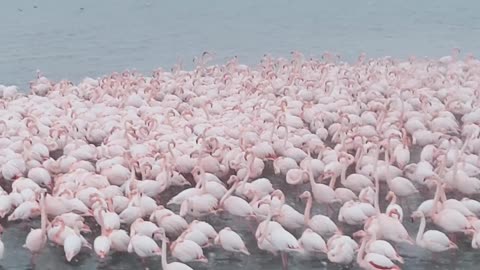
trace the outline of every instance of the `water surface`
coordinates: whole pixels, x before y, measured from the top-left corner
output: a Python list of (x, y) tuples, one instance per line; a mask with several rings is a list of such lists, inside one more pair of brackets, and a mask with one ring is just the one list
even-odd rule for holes
[[(291, 50), (299, 50), (309, 57), (320, 57), (326, 51), (337, 53), (347, 60), (352, 62), (362, 51), (373, 57), (391, 56), (405, 58), (412, 55), (431, 58), (449, 54), (453, 47), (460, 47), (464, 53), (480, 54), (480, 3), (476, 1), (419, 1), (409, 0), (331, 1), (309, 0), (299, 2), (291, 0), (239, 1), (190, 1), (94, 0), (72, 1), (50, 0), (17, 0), (1, 2), (0, 7), (0, 84), (18, 84), (24, 89), (39, 68), (47, 76), (57, 80), (64, 78), (77, 81), (87, 76), (96, 77), (116, 71), (134, 69), (147, 73), (158, 67), (170, 68), (175, 63), (182, 62), (185, 68), (192, 68), (192, 58), (207, 50), (216, 54), (216, 62), (222, 62), (233, 56), (238, 56), (241, 62), (253, 65), (265, 54), (288, 57)], [(218, 230), (228, 225), (243, 236), (253, 256), (233, 255), (216, 248), (205, 249), (210, 261), (208, 265), (192, 264), (195, 269), (260, 269), (267, 270), (280, 269), (280, 259), (257, 249), (249, 224), (242, 220), (223, 215), (208, 218)], [(38, 260), (37, 269), (140, 269), (141, 264), (134, 255), (116, 254), (103, 261), (97, 259), (91, 251), (83, 250), (73, 263), (66, 263), (62, 249), (49, 244)], [(442, 253), (434, 257), (428, 252), (417, 247), (398, 245), (399, 251), (405, 258), (405, 269), (476, 269), (480, 259), (464, 240), (458, 253)], [(2, 221), (6, 228), (3, 238), (6, 248), (5, 257), (0, 263), (2, 269), (30, 269), (29, 254), (22, 246), (30, 227), (39, 227), (38, 221), (10, 225)], [(309, 258), (294, 256), (290, 262), (290, 269), (343, 269), (328, 262), (325, 257)], [(298, 211), (303, 211), (304, 204), (295, 199), (301, 190), (288, 190), (288, 200)], [(413, 210), (428, 194), (408, 199), (408, 206)], [(414, 237), (419, 224), (406, 221), (406, 226)], [(151, 269), (160, 269), (160, 258), (147, 260)], [(277, 184), (283, 182), (283, 178), (269, 177)], [(313, 211), (322, 212), (321, 208), (315, 207)], [(285, 192), (288, 187), (281, 186)]]
[(290, 51), (297, 50), (308, 56), (320, 57), (325, 51), (338, 53), (345, 59), (353, 61), (362, 51), (375, 58), (388, 55), (405, 58), (411, 55), (434, 57), (450, 54), (452, 47), (460, 47), (464, 53), (480, 53), (480, 2), (474, 0), (456, 1), (441, 0), (437, 1), (391, 0), (347, 1), (308, 0), (299, 2), (291, 0), (241, 1), (209, 1), (101, 0), (64, 1), (58, 0), (16, 0), (2, 2), (0, 6), (0, 41), (0, 83), (26, 86), (35, 74), (36, 69), (40, 69), (49, 77), (56, 79), (65, 78), (76, 81), (87, 76), (97, 77), (111, 72), (132, 69), (148, 72), (157, 67), (169, 68), (180, 59), (186, 68), (192, 67), (192, 58), (207, 50), (215, 53), (219, 63), (235, 55), (244, 63), (255, 64), (266, 53), (276, 56), (289, 56)]

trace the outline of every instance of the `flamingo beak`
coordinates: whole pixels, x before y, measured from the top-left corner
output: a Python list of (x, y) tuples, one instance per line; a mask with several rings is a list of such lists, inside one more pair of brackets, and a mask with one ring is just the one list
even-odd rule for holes
[(100, 251), (98, 255), (101, 259), (104, 259), (106, 257), (106, 253), (104, 251)]
[(90, 228), (87, 224), (83, 224), (82, 229), (81, 229), (83, 232), (90, 233), (92, 232)]

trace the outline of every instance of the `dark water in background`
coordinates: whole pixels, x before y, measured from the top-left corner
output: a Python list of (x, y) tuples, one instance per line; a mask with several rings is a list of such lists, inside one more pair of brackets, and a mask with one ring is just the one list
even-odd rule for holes
[(159, 66), (169, 68), (181, 58), (187, 68), (192, 66), (192, 59), (206, 50), (216, 53), (217, 62), (223, 62), (236, 54), (243, 63), (254, 64), (266, 53), (276, 56), (288, 56), (291, 50), (300, 50), (307, 56), (320, 57), (326, 50), (340, 54), (345, 59), (353, 61), (362, 51), (373, 57), (390, 55), (403, 58), (411, 55), (437, 57), (450, 54), (452, 47), (460, 47), (464, 53), (472, 52), (478, 55), (480, 51), (480, 2), (475, 0), (457, 1), (441, 0), (437, 1), (395, 0), (340, 1), (310, 0), (303, 1), (283, 0), (210, 1), (98, 0), (69, 1), (59, 0), (16, 0), (0, 2), (0, 83), (26, 86), (35, 74), (35, 69), (40, 69), (49, 77), (56, 79), (65, 78), (76, 81), (87, 76), (95, 77), (129, 68), (148, 73)]
[[(437, 57), (448, 54), (454, 46), (465, 52), (480, 53), (480, 3), (476, 1), (381, 1), (319, 1), (311, 0), (299, 2), (291, 0), (247, 1), (198, 1), (86, 0), (78, 1), (46, 0), (16, 0), (0, 2), (0, 84), (17, 84), (24, 88), (33, 77), (36, 69), (41, 69), (45, 75), (54, 79), (66, 78), (76, 81), (86, 76), (97, 77), (110, 72), (131, 69), (147, 72), (160, 66), (168, 69), (181, 58), (186, 68), (192, 67), (192, 58), (207, 50), (215, 53), (218, 63), (237, 55), (243, 63), (256, 64), (265, 52), (277, 56), (288, 56), (291, 50), (300, 50), (307, 56), (320, 57), (324, 51), (339, 53), (345, 60), (354, 60), (362, 51), (373, 57), (390, 55), (403, 58), (411, 55)], [(205, 249), (210, 261), (208, 265), (190, 264), (196, 269), (234, 269), (281, 269), (280, 259), (258, 250), (249, 226), (245, 221), (224, 216), (208, 218), (218, 230), (227, 226), (242, 234), (253, 256), (233, 255), (216, 248)], [(83, 250), (74, 263), (67, 264), (64, 258), (63, 249), (49, 245), (37, 260), (37, 269), (140, 269), (141, 264), (134, 255), (116, 254), (101, 262), (95, 257), (93, 251)], [(480, 260), (464, 239), (457, 254), (446, 252), (435, 257), (420, 248), (406, 245), (397, 246), (405, 259), (405, 269), (476, 269)], [(6, 229), (2, 239), (5, 244), (5, 257), (0, 263), (0, 269), (30, 269), (28, 251), (21, 247), (30, 228), (39, 226), (39, 221), (9, 225), (2, 221)], [(328, 263), (325, 256), (311, 259), (296, 256), (290, 259), (290, 269), (343, 269)], [(295, 199), (301, 190), (288, 189), (288, 200), (296, 209), (303, 212), (304, 204)], [(429, 195), (424, 194), (407, 201), (412, 210)], [(414, 238), (419, 223), (410, 223), (407, 217), (405, 223)], [(150, 269), (160, 269), (160, 257), (148, 260)], [(277, 177), (270, 178), (278, 184), (285, 181)], [(317, 206), (313, 211), (322, 212)], [(286, 192), (287, 186), (280, 186)]]

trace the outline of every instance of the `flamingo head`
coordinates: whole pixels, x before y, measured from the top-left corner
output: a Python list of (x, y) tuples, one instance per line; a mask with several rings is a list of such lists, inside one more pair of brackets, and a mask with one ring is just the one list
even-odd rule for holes
[(306, 191), (302, 193), (299, 197), (301, 199), (307, 199), (311, 197), (311, 193), (308, 191)]
[(362, 238), (368, 235), (367, 234), (364, 230), (360, 230), (358, 231), (352, 234), (354, 235), (351, 235), (355, 238)]
[(183, 201), (181, 205), (179, 214), (181, 217), (185, 217), (187, 215), (188, 211), (190, 208), (188, 198), (187, 200)]
[(100, 251), (96, 254), (100, 257), (98, 258), (104, 259), (107, 255), (105, 251)]

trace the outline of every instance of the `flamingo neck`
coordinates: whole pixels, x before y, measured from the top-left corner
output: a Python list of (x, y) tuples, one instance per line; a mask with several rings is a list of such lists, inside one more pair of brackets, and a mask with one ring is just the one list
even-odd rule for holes
[(375, 159), (373, 167), (373, 175), (375, 182), (375, 189), (374, 206), (377, 213), (378, 214), (380, 214), (381, 213), (379, 204), (379, 200), (380, 186), (378, 177), (376, 171), (377, 171), (378, 163), (378, 149), (376, 149), (375, 152)]
[(363, 157), (364, 153), (363, 147), (359, 147), (358, 149), (357, 147), (357, 151), (355, 157), (356, 163), (355, 168), (355, 172), (358, 172), (360, 169), (361, 161)]
[[(346, 163), (342, 168), (340, 179), (340, 183), (341, 181), (342, 185), (345, 185), (346, 178), (346, 174), (348, 167), (348, 166)], [(335, 183), (336, 179), (335, 179), (333, 184), (331, 183), (330, 182), (331, 187), (333, 185), (334, 187)]]
[(440, 194), (442, 191), (441, 184), (437, 179), (436, 182), (437, 185), (433, 201), (433, 205), (431, 215), (432, 215), (440, 211), (439, 201), (441, 196)]
[[(276, 124), (274, 123), (272, 128), (272, 132), (270, 134), (270, 142), (273, 142), (273, 138), (276, 130), (277, 128)], [(243, 139), (244, 138), (241, 138), (241, 144)]]
[(418, 232), (416, 238), (416, 242), (419, 246), (422, 241), (423, 236), (426, 225), (426, 219), (424, 215), (422, 213), (421, 220)]
[(441, 187), (440, 185), (440, 196), (439, 198), (440, 202), (445, 202), (447, 199), (445, 190), (442, 185)]
[(260, 197), (258, 193), (256, 192), (254, 192), (254, 195), (252, 199), (249, 204), (253, 206), (254, 205), (258, 203), (260, 199)]
[(238, 184), (237, 183), (239, 182), (234, 182), (236, 183), (233, 183), (232, 187), (228, 190), (220, 200), (219, 205), (223, 205), (224, 201), (229, 197), (232, 195), (236, 188)]
[(45, 205), (45, 199), (43, 193), (40, 201), (41, 219), (41, 229), (42, 235), (44, 235), (46, 234), (47, 220), (48, 222), (47, 217)]
[(167, 269), (167, 247), (166, 238), (162, 238), (162, 255), (161, 259), (162, 269)]
[(264, 225), (265, 227), (258, 242), (260, 243), (258, 244), (260, 244), (264, 242), (267, 236), (269, 224), (271, 220), (272, 216), (272, 214), (270, 210), (267, 218), (265, 221), (265, 225)]
[(202, 167), (201, 169), (200, 167), (200, 181), (198, 182), (201, 189), (202, 193), (207, 193), (206, 184), (207, 180), (206, 182), (205, 172)]
[(400, 94), (400, 98), (399, 98), (401, 103), (401, 107), (400, 120), (399, 118), (400, 122), (400, 128), (403, 128), (404, 124), (404, 118), (405, 110), (405, 106), (403, 98), (402, 98)]
[(306, 226), (309, 223), (310, 219), (312, 204), (312, 196), (310, 195), (307, 200), (307, 201), (304, 213), (304, 220)]
[(391, 184), (391, 180), (390, 165), (390, 158), (389, 149), (390, 144), (388, 141), (387, 146), (385, 149), (385, 155), (386, 177), (387, 183), (390, 187)]
[(357, 262), (360, 266), (364, 265), (364, 255), (366, 243), (367, 241), (366, 236), (361, 240), (361, 244), (357, 254)]
[[(458, 173), (458, 166), (459, 160), (461, 157), (460, 152), (457, 147), (454, 151), (455, 153), (455, 158), (453, 166), (453, 181), (456, 181), (457, 171)], [(447, 159), (447, 156), (445, 156), (445, 159)]]
[[(335, 189), (336, 181), (337, 183), (337, 178), (338, 178), (336, 174), (332, 175), (332, 176), (330, 180), (329, 185), (329, 186), (331, 189)], [(342, 176), (344, 177), (344, 181), (345, 181), (346, 173)]]
[[(315, 180), (314, 180), (311, 161), (310, 159), (308, 166), (308, 171), (309, 181), (311, 185), (312, 191), (313, 189), (316, 184)], [(300, 180), (299, 182), (301, 182)]]
[(172, 145), (173, 143), (172, 142), (168, 144), (168, 149), (174, 160), (175, 158), (176, 160), (176, 157), (173, 150)]
[(392, 205), (396, 204), (397, 200), (397, 196), (393, 193), (391, 193), (390, 197), (391, 201), (390, 199), (390, 205)]

